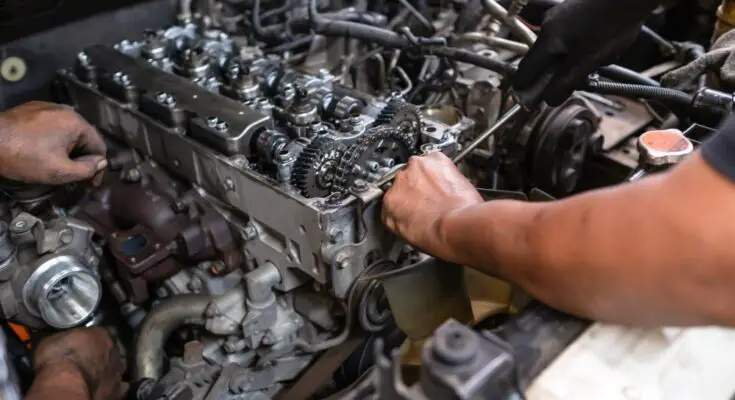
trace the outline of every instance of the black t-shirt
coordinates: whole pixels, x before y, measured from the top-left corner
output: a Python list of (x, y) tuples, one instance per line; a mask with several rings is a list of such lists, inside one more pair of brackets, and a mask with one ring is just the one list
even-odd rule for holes
[(708, 140), (701, 146), (701, 151), (704, 158), (715, 170), (735, 183), (735, 115), (732, 115), (723, 123), (718, 131)]

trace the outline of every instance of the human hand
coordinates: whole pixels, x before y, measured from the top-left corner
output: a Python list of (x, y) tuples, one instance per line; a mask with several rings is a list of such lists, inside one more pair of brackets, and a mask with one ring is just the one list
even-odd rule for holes
[(431, 255), (447, 260), (454, 258), (447, 251), (441, 228), (442, 221), (451, 213), (483, 202), (481, 195), (476, 189), (461, 173), (447, 156), (440, 152), (435, 152), (424, 156), (412, 157), (404, 170), (398, 173), (391, 188), (385, 195), (383, 199), (382, 219), (388, 229), (407, 240), (412, 245)]
[[(0, 176), (12, 180), (33, 183), (58, 185), (78, 181), (91, 179), (107, 166), (105, 144), (94, 128), (90, 125), (70, 107), (57, 104), (41, 102), (31, 102), (0, 113)], [(78, 158), (69, 158), (74, 154), (79, 154)]]
[(37, 376), (44, 370), (62, 370), (76, 369), (84, 380), (91, 399), (95, 400), (120, 399), (124, 394), (124, 386), (122, 382), (122, 375), (124, 371), (124, 364), (117, 347), (109, 333), (106, 329), (99, 327), (75, 329), (59, 333), (42, 340), (33, 355), (33, 366)]
[(610, 63), (633, 43), (647, 17), (659, 4), (659, 0), (566, 0), (550, 10), (542, 26), (537, 40), (520, 64), (513, 81), (513, 85), (520, 102), (529, 107), (542, 100), (552, 106), (557, 106), (564, 102), (585, 80), (594, 69)]

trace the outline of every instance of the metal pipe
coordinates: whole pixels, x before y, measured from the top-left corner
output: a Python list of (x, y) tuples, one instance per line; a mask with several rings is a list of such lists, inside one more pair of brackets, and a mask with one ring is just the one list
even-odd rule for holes
[(135, 360), (134, 377), (136, 381), (148, 378), (157, 380), (163, 375), (164, 349), (164, 344), (172, 333), (183, 325), (190, 324), (203, 325), (205, 312), (209, 304), (214, 299), (210, 296), (202, 295), (187, 295), (168, 299), (164, 301), (150, 312), (142, 323), (134, 344), (134, 354)]
[(512, 51), (520, 55), (524, 55), (528, 52), (530, 47), (526, 44), (507, 39), (494, 36), (489, 36), (480, 32), (469, 32), (460, 36), (453, 44), (456, 46), (461, 47), (466, 43), (481, 43), (491, 47), (497, 47)]
[(534, 43), (537, 37), (535, 33), (516, 17), (510, 15), (510, 18), (507, 10), (494, 0), (483, 0), (483, 5), (488, 13), (494, 18), (501, 21), (510, 29), (512, 33), (519, 37), (523, 42), (530, 45)]
[(189, 21), (192, 16), (192, 6), (193, 0), (180, 0), (178, 4), (179, 5), (178, 10), (178, 16), (179, 21)]

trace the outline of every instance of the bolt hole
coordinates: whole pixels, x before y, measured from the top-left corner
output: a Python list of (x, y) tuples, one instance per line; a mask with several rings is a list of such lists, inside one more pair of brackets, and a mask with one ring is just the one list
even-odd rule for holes
[(605, 110), (605, 115), (611, 117), (617, 116), (616, 115), (616, 113), (614, 111), (608, 110), (606, 112)]

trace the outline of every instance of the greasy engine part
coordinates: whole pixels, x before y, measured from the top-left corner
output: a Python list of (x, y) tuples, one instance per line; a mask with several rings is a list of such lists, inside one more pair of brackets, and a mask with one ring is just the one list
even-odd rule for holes
[(593, 152), (595, 146), (600, 147), (593, 142), (602, 138), (594, 136), (598, 129), (600, 118), (586, 101), (580, 98), (573, 98), (558, 108), (550, 109), (541, 123), (537, 125), (536, 131), (531, 138), (527, 165), (530, 182), (535, 186), (558, 197), (566, 196), (574, 192), (580, 180), (587, 157)]
[(77, 219), (65, 217), (44, 221), (26, 213), (20, 213), (8, 224), (0, 221), (0, 310), (4, 318), (35, 329), (51, 328), (56, 329), (66, 329), (95, 322), (95, 314), (100, 303), (103, 290), (98, 272), (101, 250), (92, 240), (93, 227)]
[(397, 351), (390, 351), (385, 356), (382, 344), (377, 342), (374, 350), (378, 359), (373, 370), (363, 376), (357, 384), (333, 397), (346, 400), (360, 399), (401, 400), (436, 400), (452, 398), (475, 399), (523, 398), (523, 392), (537, 375), (576, 338), (582, 333), (589, 323), (533, 302), (518, 315), (513, 317), (500, 328), (492, 331), (477, 331), (454, 320), (449, 320), (436, 330), (423, 346), (420, 379), (416, 384), (406, 384), (401, 377), (400, 362)]
[(117, 299), (122, 303), (142, 304), (149, 299), (149, 283), (162, 281), (186, 266), (209, 260), (218, 260), (221, 264), (218, 273), (223, 274), (241, 266), (242, 259), (234, 234), (226, 220), (194, 190), (182, 191), (183, 185), (174, 181), (153, 162), (130, 162), (122, 164), (116, 160), (132, 159), (123, 152), (111, 159), (111, 172), (107, 174), (102, 184), (90, 192), (87, 198), (78, 205), (75, 215), (93, 225), (97, 233), (107, 237), (108, 247), (115, 260), (117, 275), (125, 290), (127, 297)]
[[(371, 173), (358, 177), (375, 181), (393, 165), (405, 162), (424, 143), (436, 143), (451, 152), (457, 136), (472, 125), (466, 120), (451, 126), (428, 118), (402, 124), (398, 115), (386, 125), (368, 129), (385, 105), (384, 100), (338, 88), (330, 74), (306, 75), (291, 69), (279, 60), (257, 57), (258, 49), (245, 47), (234, 52), (227, 37), (191, 26), (182, 26), (147, 35), (141, 42), (126, 42), (115, 49), (99, 46), (81, 52), (74, 67), (60, 72), (56, 81), (75, 108), (110, 140), (113, 154), (104, 182), (69, 212), (89, 222), (106, 239), (115, 269), (102, 273), (131, 325), (161, 332), (154, 344), (136, 346), (137, 378), (157, 380), (175, 371), (166, 369), (161, 350), (170, 331), (184, 326), (174, 314), (159, 315), (155, 308), (145, 317), (149, 300), (177, 303), (182, 295), (201, 293), (212, 297), (204, 314), (190, 321), (201, 321), (201, 329), (215, 338), (204, 340), (205, 357), (226, 382), (257, 374), (228, 389), (233, 394), (273, 394), (311, 363), (313, 354), (346, 341), (351, 329), (339, 304), (346, 302), (356, 279), (371, 263), (388, 257), (397, 241), (382, 228), (375, 206), (365, 210), (346, 194), (359, 168)], [(370, 153), (384, 143), (394, 144), (381, 159), (373, 160)], [(326, 157), (319, 153), (321, 139), (334, 141)], [(352, 302), (349, 311), (376, 303), (367, 298)], [(187, 43), (191, 48), (176, 49), (176, 43)], [(220, 387), (214, 381), (205, 394)], [(382, 162), (386, 167), (374, 169), (374, 162)], [(152, 357), (157, 359), (154, 367), (147, 366)]]
[[(139, 399), (225, 400), (316, 397), (342, 389), (351, 382), (327, 379), (355, 348), (365, 348), (398, 322), (414, 340), (425, 339), (448, 316), (466, 322), (472, 318), (461, 276), (389, 234), (380, 221), (380, 190), (412, 156), (440, 150), (460, 163), (461, 170), (490, 193), (532, 189), (530, 198), (551, 198), (538, 188), (563, 196), (576, 190), (583, 159), (598, 147), (600, 115), (613, 147), (644, 128), (664, 123), (641, 101), (629, 100), (641, 117), (628, 124), (631, 113), (615, 112), (618, 100), (579, 92), (561, 107), (527, 111), (514, 103), (505, 76), (536, 37), (515, 15), (523, 1), (514, 1), (509, 14), (498, 2), (487, 2), (493, 18), (483, 18), (476, 31), (452, 35), (456, 9), (440, 2), (288, 1), (183, 1), (179, 3), (178, 23), (162, 29), (154, 28), (112, 46), (96, 45), (79, 53), (73, 65), (58, 72), (54, 84), (60, 99), (70, 104), (101, 132), (108, 144), (110, 165), (99, 188), (82, 185), (53, 188), (2, 185), (11, 199), (2, 210), (9, 220), (24, 210), (44, 220), (48, 231), (67, 220), (88, 228), (90, 246), (105, 249), (98, 276), (94, 264), (61, 264), (91, 286), (83, 266), (116, 302), (123, 328), (138, 334), (132, 347), (132, 371)], [(70, 325), (32, 314), (48, 297), (29, 283), (28, 311), (6, 298), (0, 299), (4, 315), (32, 327)], [(689, 104), (697, 95), (597, 80), (594, 86), (619, 95), (653, 97)], [(80, 309), (91, 315), (79, 324), (99, 321), (94, 287)], [(24, 274), (3, 282), (17, 298)], [(410, 273), (388, 281), (377, 279), (397, 271)], [(363, 354), (356, 354), (357, 371), (364, 371)]]

